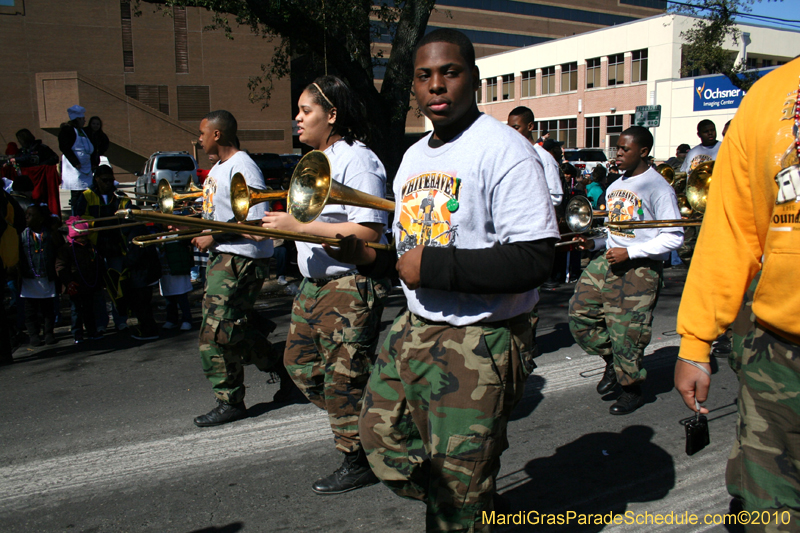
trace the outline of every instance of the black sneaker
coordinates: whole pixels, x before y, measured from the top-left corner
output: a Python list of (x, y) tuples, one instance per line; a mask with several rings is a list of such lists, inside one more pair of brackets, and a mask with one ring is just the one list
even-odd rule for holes
[(380, 481), (371, 470), (367, 461), (365, 453), (363, 449), (356, 452), (346, 453), (345, 458), (341, 466), (332, 474), (315, 482), (312, 486), (312, 489), (316, 494), (327, 495), (339, 494), (376, 484)]
[(199, 416), (194, 419), (194, 424), (199, 427), (207, 427), (216, 426), (235, 421), (247, 418), (247, 409), (243, 401), (237, 404), (227, 404), (220, 400), (216, 400), (218, 405), (207, 414)]
[(639, 385), (623, 386), (623, 392), (614, 404), (609, 409), (610, 414), (615, 415), (626, 415), (633, 412), (643, 405), (643, 397), (641, 393), (641, 388)]
[(617, 386), (617, 378), (613, 363), (607, 363), (606, 366), (603, 377), (597, 385), (596, 389), (599, 394), (604, 395), (612, 391)]
[(144, 331), (137, 327), (136, 329), (131, 332), (131, 338), (138, 340), (154, 340), (159, 338), (158, 333), (154, 332), (150, 332)]
[(38, 334), (33, 334), (35, 335), (30, 335), (29, 340), (29, 345), (32, 346), (37, 347), (42, 346), (44, 345), (44, 341), (42, 339)]

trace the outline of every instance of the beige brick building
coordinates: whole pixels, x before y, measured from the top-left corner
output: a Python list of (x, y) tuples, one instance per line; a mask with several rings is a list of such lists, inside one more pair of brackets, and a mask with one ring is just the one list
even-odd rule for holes
[[(252, 34), (248, 28), (234, 28), (233, 40), (227, 39), (221, 31), (204, 31), (211, 22), (211, 13), (197, 8), (177, 8), (155, 13), (154, 5), (142, 3), (140, 17), (131, 11), (135, 8), (129, 0), (4, 0), (0, 5), (0, 40), (3, 52), (0, 65), (5, 81), (0, 86), (0, 138), (4, 144), (15, 140), (15, 131), (26, 127), (56, 151), (58, 125), (67, 120), (66, 108), (77, 103), (87, 108), (87, 116), (100, 115), (112, 145), (107, 155), (120, 173), (140, 171), (147, 156), (158, 150), (183, 150), (192, 153), (200, 119), (210, 110), (226, 108), (238, 118), (242, 146), (253, 152), (291, 152), (292, 144), (289, 79), (277, 82), (268, 108), (249, 102), (247, 82), (270, 59), (273, 48), (269, 42)], [(198, 158), (201, 166), (209, 166), (201, 149)]]
[[(644, 105), (662, 105), (661, 125), (653, 130), (655, 138), (654, 156), (659, 160), (671, 157), (680, 143), (697, 144), (696, 124), (704, 118), (713, 119), (720, 133), (725, 122), (735, 114), (736, 109), (693, 109), (694, 81), (720, 77), (681, 77), (683, 41), (679, 35), (694, 23), (691, 17), (665, 14), (658, 16), (484, 57), (477, 61), (483, 84), (477, 96), (480, 110), (505, 122), (510, 111), (517, 106), (527, 106), (534, 112), (538, 134), (546, 131), (569, 147), (599, 147), (611, 155), (619, 133), (631, 125), (635, 108)], [(744, 49), (728, 42), (725, 47), (746, 60), (752, 68), (773, 67), (791, 60), (800, 48), (800, 32), (741, 24), (740, 29), (749, 35), (749, 43)]]

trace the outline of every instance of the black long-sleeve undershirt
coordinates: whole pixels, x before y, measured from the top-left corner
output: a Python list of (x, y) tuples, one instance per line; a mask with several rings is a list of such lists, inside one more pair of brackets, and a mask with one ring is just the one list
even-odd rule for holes
[[(554, 254), (554, 246), (558, 239), (544, 239), (540, 240), (503, 244), (497, 244), (487, 249), (461, 249), (453, 247), (426, 247), (422, 254), (420, 278), (420, 287), (425, 288), (477, 294), (512, 294), (526, 292), (541, 285), (550, 276)], [(362, 274), (377, 278), (396, 275), (395, 251), (377, 251), (376, 261), (370, 265), (358, 268)]]

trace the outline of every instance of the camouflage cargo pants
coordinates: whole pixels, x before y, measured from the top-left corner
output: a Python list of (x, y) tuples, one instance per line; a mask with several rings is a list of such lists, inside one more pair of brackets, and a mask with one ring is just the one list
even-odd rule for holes
[(661, 284), (662, 272), (661, 262), (645, 259), (629, 260), (611, 269), (606, 257), (602, 255), (591, 261), (580, 277), (573, 296), (570, 301), (569, 316), (570, 330), (577, 344), (588, 353), (601, 356), (608, 362), (613, 361), (618, 381), (624, 386), (646, 380), (646, 371), (642, 366), (643, 351), (650, 342), (653, 311), (657, 302)]
[(289, 374), (310, 402), (327, 411), (337, 450), (345, 453), (357, 451), (360, 447), (358, 420), (361, 409), (363, 393), (371, 370), (380, 331), (380, 323), (385, 299), (388, 294), (389, 282), (379, 282), (360, 275), (351, 275), (320, 284), (304, 279), (293, 305), (290, 330), (287, 336), (284, 363)]
[(278, 356), (271, 353), (271, 346), (264, 333), (261, 321), (252, 309), (265, 279), (268, 275), (268, 259), (253, 259), (237, 255), (212, 253), (208, 260), (205, 293), (203, 304), (202, 323), (199, 336), (199, 349), (204, 373), (211, 383), (216, 397), (226, 403), (234, 404), (242, 401), (245, 394), (243, 365), (253, 364), (262, 371), (270, 370), (274, 365)]
[(757, 276), (746, 294), (741, 311), (733, 325), (733, 350), (731, 356), (731, 366), (737, 373), (739, 380), (737, 436), (727, 465), (726, 482), (729, 493), (743, 500), (745, 509), (752, 517), (758, 513), (758, 524), (752, 519), (747, 531), (800, 531), (800, 347), (774, 334), (757, 323), (751, 309), (753, 297), (759, 277)]
[(508, 446), (506, 430), (510, 413), (521, 398), (527, 378), (534, 367), (535, 346), (529, 313), (497, 324), (458, 327), (428, 322), (407, 311), (397, 318), (378, 357), (366, 391), (360, 423), (361, 438), (374, 473), (399, 496), (427, 502), (427, 531), (491, 531), (491, 525), (482, 524), (482, 510), (490, 514), (501, 454)]

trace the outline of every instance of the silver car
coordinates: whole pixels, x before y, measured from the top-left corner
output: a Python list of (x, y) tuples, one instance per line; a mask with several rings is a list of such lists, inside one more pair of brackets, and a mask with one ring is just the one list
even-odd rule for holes
[(186, 189), (191, 181), (199, 185), (197, 170), (198, 166), (194, 157), (187, 152), (155, 152), (147, 161), (142, 173), (137, 175), (135, 189), (136, 193), (155, 194), (160, 180), (165, 179), (169, 182), (174, 191), (181, 191)]

